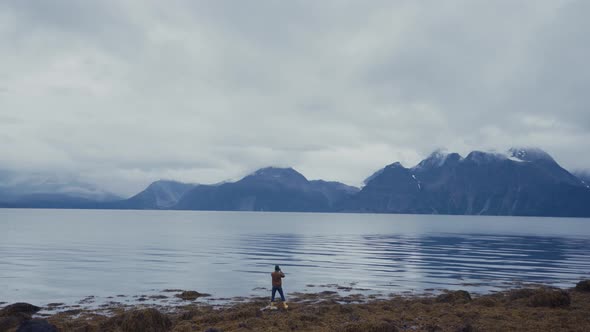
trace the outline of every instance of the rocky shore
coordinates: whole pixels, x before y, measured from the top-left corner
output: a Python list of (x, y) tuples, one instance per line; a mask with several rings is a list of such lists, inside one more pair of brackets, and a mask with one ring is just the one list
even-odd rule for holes
[(217, 307), (197, 300), (208, 295), (192, 291), (178, 291), (174, 296), (185, 301), (180, 305), (153, 305), (145, 304), (123, 305), (119, 303), (105, 304), (96, 309), (79, 309), (53, 310), (61, 304), (49, 305), (43, 308), (25, 303), (4, 304), (0, 312), (0, 331), (39, 332), (70, 331), (88, 332), (99, 331), (114, 331), (118, 332), (137, 331), (344, 331), (352, 332), (371, 331), (379, 332), (396, 331), (590, 331), (590, 280), (585, 280), (570, 289), (561, 289), (541, 287), (516, 289), (484, 295), (476, 296), (464, 291), (450, 291), (434, 296), (408, 296), (392, 295), (386, 298), (373, 298), (358, 294), (342, 296), (332, 291), (290, 294), (289, 309), (260, 310), (268, 305), (268, 298), (251, 298)]

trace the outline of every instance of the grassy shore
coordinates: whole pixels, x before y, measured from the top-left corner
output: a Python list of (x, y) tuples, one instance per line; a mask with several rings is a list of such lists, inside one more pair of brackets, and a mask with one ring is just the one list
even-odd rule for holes
[[(193, 302), (174, 307), (151, 307), (143, 305), (126, 306), (108, 305), (96, 310), (74, 309), (52, 314), (43, 318), (45, 322), (55, 327), (60, 331), (264, 331), (464, 331), (590, 331), (590, 282), (586, 281), (571, 289), (566, 290), (543, 288), (517, 289), (480, 296), (472, 296), (464, 291), (446, 292), (437, 296), (392, 296), (385, 299), (372, 299), (357, 295), (341, 296), (334, 292), (309, 293), (292, 295), (288, 310), (279, 305), (279, 310), (260, 310), (268, 304), (268, 299), (256, 298), (219, 307)], [(7, 331), (16, 331), (19, 322), (12, 320), (14, 326), (4, 326)], [(7, 316), (0, 311), (0, 329)]]

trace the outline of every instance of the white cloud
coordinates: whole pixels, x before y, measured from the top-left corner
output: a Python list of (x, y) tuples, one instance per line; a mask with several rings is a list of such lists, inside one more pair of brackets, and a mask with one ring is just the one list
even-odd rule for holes
[(310, 178), (324, 178), (358, 185), (376, 169), (398, 160), (410, 167), (439, 146), (464, 153), (472, 149), (505, 149), (513, 145), (534, 145), (545, 149), (567, 168), (588, 168), (590, 164), (587, 147), (590, 123), (586, 94), (590, 73), (587, 64), (590, 51), (584, 40), (590, 29), (585, 16), (590, 6), (587, 1), (452, 1), (424, 3), (413, 1), (291, 1), (205, 2), (183, 1), (24, 1), (0, 3), (0, 167), (71, 173), (127, 195), (159, 177), (206, 183), (237, 177), (266, 165), (293, 166)]

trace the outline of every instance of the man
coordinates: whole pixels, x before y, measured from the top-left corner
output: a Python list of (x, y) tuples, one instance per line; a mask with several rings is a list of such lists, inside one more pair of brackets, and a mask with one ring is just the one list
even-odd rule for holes
[(283, 273), (278, 265), (275, 265), (275, 271), (271, 273), (272, 281), (272, 289), (271, 306), (273, 306), (276, 292), (278, 291), (281, 297), (282, 302), (285, 309), (288, 308), (283, 292), (282, 287), (282, 280), (285, 276), (285, 274)]

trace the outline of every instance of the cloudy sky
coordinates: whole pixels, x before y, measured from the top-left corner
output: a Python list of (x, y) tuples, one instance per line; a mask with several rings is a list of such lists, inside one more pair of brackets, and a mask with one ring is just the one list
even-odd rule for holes
[(473, 1), (379, 1), (219, 1), (58, 1), (0, 1), (0, 169), (73, 175), (121, 194), (134, 193), (153, 180), (164, 178), (203, 183), (234, 179), (265, 165), (292, 166), (311, 179), (322, 178), (358, 185), (373, 171), (397, 160), (410, 167), (439, 147), (464, 153), (474, 149), (504, 150), (512, 146), (538, 146), (551, 153), (566, 169), (590, 168), (590, 64), (590, 20), (590, 1)]

